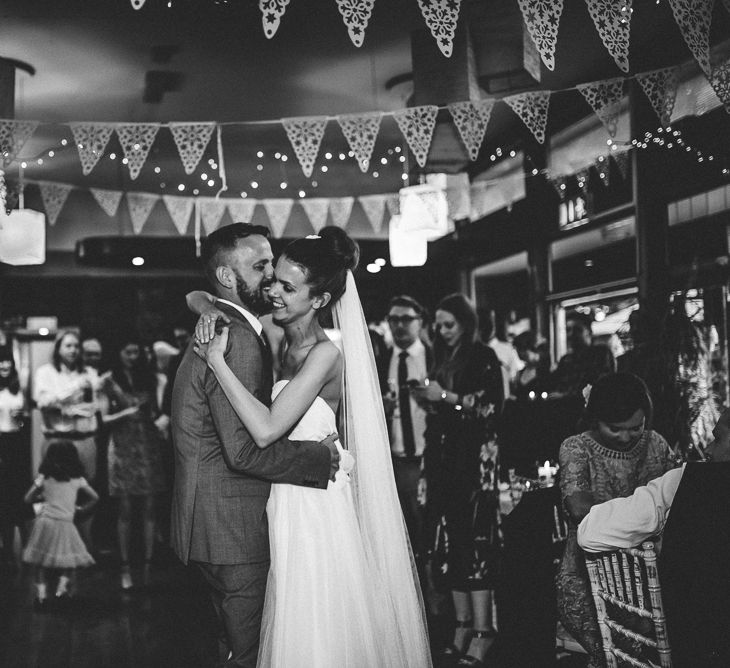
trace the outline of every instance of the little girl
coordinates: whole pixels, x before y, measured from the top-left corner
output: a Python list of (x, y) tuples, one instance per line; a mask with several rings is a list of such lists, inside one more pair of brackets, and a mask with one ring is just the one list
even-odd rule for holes
[[(69, 597), (69, 585), (76, 567), (90, 565), (94, 563), (74, 523), (75, 512), (86, 513), (98, 502), (98, 495), (84, 477), (84, 471), (77, 450), (72, 442), (64, 440), (50, 441), (45, 457), (39, 469), (39, 475), (25, 496), (25, 503), (44, 501), (35, 520), (31, 534), (23, 554), (23, 561), (34, 565), (34, 575), (36, 587), (36, 608), (43, 609), (47, 600), (46, 582), (49, 569), (62, 569), (55, 595), (57, 600)], [(77, 505), (77, 497), (80, 490), (89, 498), (84, 505)]]

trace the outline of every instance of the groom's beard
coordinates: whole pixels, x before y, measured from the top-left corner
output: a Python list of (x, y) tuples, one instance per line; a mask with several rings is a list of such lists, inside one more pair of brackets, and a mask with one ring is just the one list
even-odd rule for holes
[(273, 309), (268, 298), (268, 289), (274, 280), (265, 278), (257, 288), (250, 288), (239, 273), (235, 271), (236, 279), (236, 291), (239, 298), (244, 305), (252, 312), (257, 315), (262, 315), (268, 313)]

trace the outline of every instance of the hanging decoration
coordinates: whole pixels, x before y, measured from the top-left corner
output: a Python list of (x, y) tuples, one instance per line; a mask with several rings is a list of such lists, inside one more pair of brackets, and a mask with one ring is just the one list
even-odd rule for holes
[(12, 210), (8, 214), (0, 208), (0, 262), (16, 266), (31, 265), (43, 265), (46, 260), (46, 220), (44, 215), (40, 212), (29, 209)]
[(13, 162), (25, 143), (31, 136), (39, 124), (37, 121), (21, 121), (9, 119), (0, 119), (0, 152), (2, 155), (2, 167), (6, 167)]
[(282, 123), (294, 151), (299, 161), (305, 176), (310, 177), (317, 157), (328, 119), (325, 115), (316, 117), (309, 117), (287, 118), (282, 119)]
[(230, 218), (234, 222), (238, 222), (249, 223), (253, 217), (256, 204), (256, 200), (242, 199), (232, 199), (227, 202), (227, 207)]
[(282, 237), (288, 221), (293, 204), (293, 200), (289, 198), (274, 199), (264, 200), (263, 203), (268, 216), (273, 237), (278, 238)]
[(113, 217), (116, 215), (122, 195), (121, 191), (110, 190), (97, 188), (90, 188), (90, 191), (99, 205), (108, 217)]
[(365, 35), (365, 31), (368, 25), (374, 5), (375, 0), (336, 0), (338, 8), (342, 16), (351, 40), (356, 47), (361, 47), (363, 43)]
[(601, 38), (604, 45), (620, 69), (624, 72), (629, 72), (629, 45), (631, 16), (633, 12), (632, 5), (632, 0), (587, 0), (588, 11)]
[(678, 84), (678, 79), (676, 69), (672, 67), (636, 75), (636, 78), (651, 104), (663, 126), (667, 126), (670, 122), (676, 99)]
[(400, 215), (391, 216), (389, 228), (389, 254), (390, 262), (393, 267), (412, 266), (423, 266), (427, 260), (427, 239), (425, 234), (411, 231), (403, 227)]
[(426, 23), (440, 50), (444, 56), (450, 57), (452, 53), (454, 36), (458, 22), (461, 0), (417, 0)]
[(714, 0), (669, 0), (675, 20), (688, 47), (708, 79), (711, 75), (709, 37)]
[(57, 220), (59, 214), (64, 205), (73, 186), (66, 184), (47, 182), (38, 182), (41, 196), (49, 225), (54, 226)]
[(373, 230), (376, 234), (380, 233), (382, 228), (386, 203), (386, 196), (378, 194), (358, 197), (358, 200)]
[(162, 199), (173, 222), (179, 234), (184, 236), (188, 226), (194, 206), (194, 199), (187, 197), (182, 197), (170, 195), (162, 195)]
[(532, 133), (537, 141), (542, 145), (545, 140), (545, 131), (547, 120), (550, 97), (550, 91), (532, 91), (504, 98), (504, 100), (516, 114), (520, 117), (523, 122)]
[(285, 12), (290, 0), (259, 0), (259, 8), (262, 13), (262, 22), (265, 36), (269, 39), (273, 37), (278, 29), (281, 19)]
[(140, 10), (144, 5), (146, 1), (147, 0), (131, 0), (131, 4), (132, 8), (136, 10)]
[(142, 229), (146, 223), (153, 208), (160, 197), (154, 194), (141, 192), (127, 192), (126, 199), (134, 234), (139, 235)]
[(488, 125), (495, 100), (490, 99), (452, 103), (447, 106), (472, 161), (476, 161)]
[(369, 168), (370, 160), (378, 133), (383, 113), (378, 111), (362, 114), (350, 114), (337, 116), (337, 120), (350, 148), (354, 154), (361, 172), (365, 173)]
[(629, 162), (629, 155), (630, 155), (628, 150), (622, 150), (613, 152), (611, 154), (624, 180), (628, 177)]
[(219, 228), (222, 217), (226, 210), (226, 206), (225, 201), (218, 198), (208, 197), (199, 197), (202, 224), (207, 236)]
[(414, 155), (419, 166), (423, 168), (425, 166), (433, 135), (438, 111), (438, 107), (434, 105), (423, 105), (394, 111), (393, 116), (410, 149)]
[(186, 174), (190, 175), (194, 172), (209, 142), (215, 127), (214, 123), (199, 123), (195, 124), (175, 123), (170, 123), (169, 127), (177, 148)]
[(399, 191), (400, 201), (400, 229), (418, 234), (425, 234), (427, 241), (436, 240), (452, 230), (448, 216), (448, 206), (446, 196), (442, 189), (428, 183), (404, 187)]
[(530, 36), (540, 54), (542, 61), (549, 70), (553, 71), (555, 67), (555, 61), (554, 56), (560, 18), (563, 8), (563, 0), (517, 0)]
[(84, 176), (88, 175), (96, 165), (104, 153), (109, 140), (114, 129), (114, 125), (106, 124), (80, 123), (71, 123), (70, 126), (79, 155), (82, 167), (82, 172)]
[(299, 201), (306, 214), (315, 233), (317, 233), (325, 226), (329, 209), (329, 198), (306, 198)]
[(349, 196), (345, 197), (330, 198), (329, 205), (329, 211), (334, 225), (343, 229), (347, 226), (351, 213), (354, 202), (354, 197)]
[(730, 59), (714, 67), (712, 71), (712, 75), (709, 80), (711, 85), (717, 96), (723, 104), (727, 112), (730, 113)]
[(623, 98), (624, 78), (615, 78), (602, 81), (578, 85), (577, 88), (592, 108), (605, 127), (612, 138), (616, 135), (618, 119), (620, 111), (621, 102)]
[(610, 165), (608, 160), (603, 156), (598, 156), (595, 162), (594, 166), (601, 180), (607, 188), (610, 184)]
[(116, 132), (123, 152), (125, 157), (128, 161), (128, 166), (131, 180), (135, 180), (145, 162), (160, 127), (160, 123), (152, 123), (148, 124), (140, 123), (133, 123), (129, 124), (120, 124), (116, 126)]

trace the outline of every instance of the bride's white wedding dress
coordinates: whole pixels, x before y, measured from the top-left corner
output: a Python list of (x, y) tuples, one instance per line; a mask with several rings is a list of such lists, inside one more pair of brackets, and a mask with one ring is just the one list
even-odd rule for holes
[[(354, 459), (337, 444), (342, 456), (339, 470), (326, 491), (285, 484), (273, 484), (267, 507), (271, 554), (271, 561), (264, 608), (258, 666), (264, 668), (379, 668), (389, 666), (398, 652), (389, 652), (388, 641), (396, 622), (367, 557), (356, 514), (350, 475)], [(293, 440), (320, 440), (337, 431), (335, 413), (321, 397), (317, 397), (289, 436)], [(274, 384), (272, 395), (276, 396), (289, 381), (283, 380)]]

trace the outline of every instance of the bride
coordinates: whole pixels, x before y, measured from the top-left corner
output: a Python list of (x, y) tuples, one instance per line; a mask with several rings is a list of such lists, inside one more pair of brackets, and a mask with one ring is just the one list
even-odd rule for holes
[[(271, 561), (263, 616), (258, 666), (264, 668), (326, 667), (339, 668), (423, 668), (431, 665), (423, 604), (393, 477), (388, 438), (369, 337), (351, 269), (356, 266), (359, 253), (356, 243), (340, 228), (326, 227), (318, 234), (289, 243), (277, 264), (275, 280), (269, 291), (273, 321), (285, 332), (279, 353), (280, 377), (273, 387), (271, 408), (263, 405), (243, 387), (224, 360), (228, 328), (210, 340), (206, 328), (198, 325), (196, 350), (208, 363), (233, 407), (261, 449), (285, 434), (291, 439), (318, 440), (335, 431), (338, 409), (348, 451), (341, 451), (340, 469), (325, 491), (284, 484), (273, 484), (267, 508), (271, 549)], [(333, 307), (338, 343), (330, 339), (321, 324)]]

